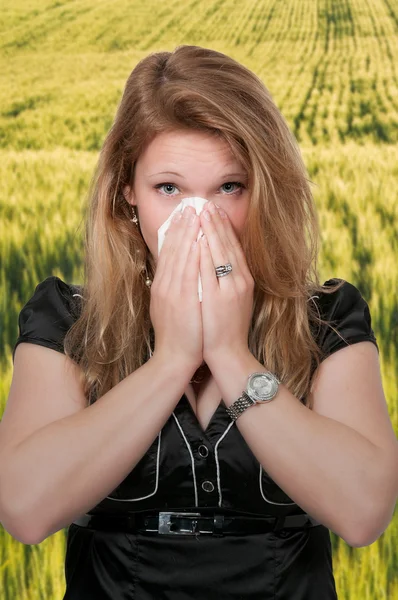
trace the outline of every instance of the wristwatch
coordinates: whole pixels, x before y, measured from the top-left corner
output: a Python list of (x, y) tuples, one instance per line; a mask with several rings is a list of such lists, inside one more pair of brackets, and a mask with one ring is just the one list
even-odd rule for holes
[(246, 388), (242, 393), (242, 395), (229, 407), (225, 409), (234, 422), (246, 409), (255, 404), (268, 402), (274, 398), (278, 392), (280, 381), (273, 373), (267, 371), (265, 372), (255, 372), (249, 375)]

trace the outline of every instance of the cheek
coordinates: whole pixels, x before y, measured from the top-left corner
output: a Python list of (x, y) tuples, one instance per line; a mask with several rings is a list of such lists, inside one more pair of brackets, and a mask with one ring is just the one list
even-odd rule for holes
[(141, 208), (140, 215), (139, 217), (140, 221), (141, 229), (146, 239), (157, 239), (157, 231), (161, 226), (168, 216), (167, 214), (163, 215), (161, 211), (157, 211), (155, 207), (146, 206), (145, 209)]
[(246, 206), (243, 207), (233, 215), (231, 216), (231, 220), (233, 224), (235, 231), (240, 234), (243, 232), (245, 225), (248, 213), (249, 208), (247, 204)]
[(237, 236), (240, 236), (243, 231), (244, 226), (245, 222), (245, 215), (240, 214), (237, 214), (233, 215), (228, 215), (229, 221), (232, 226), (232, 228)]
[(158, 253), (158, 230), (163, 224), (167, 219), (169, 215), (167, 214), (159, 218), (157, 214), (156, 218), (152, 215), (148, 215), (146, 219), (141, 227), (142, 234), (147, 245), (156, 263), (157, 263)]
[(145, 214), (142, 210), (139, 216), (140, 230), (141, 235), (146, 245), (152, 254), (153, 254), (157, 246), (157, 233), (156, 224), (149, 214)]
[(151, 203), (147, 202), (145, 206), (141, 206), (139, 217), (141, 230), (143, 237), (153, 256), (157, 258), (158, 238), (158, 230), (169, 217), (175, 206), (163, 206), (159, 203)]

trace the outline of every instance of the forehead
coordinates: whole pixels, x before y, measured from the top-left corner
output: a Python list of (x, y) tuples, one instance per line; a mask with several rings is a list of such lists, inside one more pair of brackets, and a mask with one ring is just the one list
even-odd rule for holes
[(240, 166), (240, 164), (233, 154), (227, 142), (219, 137), (211, 133), (194, 131), (184, 131), (174, 130), (157, 134), (149, 143), (144, 150), (138, 160), (145, 166), (150, 163), (162, 161), (172, 166), (174, 160), (179, 163), (183, 161), (195, 160), (204, 158), (210, 161), (216, 161), (227, 166)]

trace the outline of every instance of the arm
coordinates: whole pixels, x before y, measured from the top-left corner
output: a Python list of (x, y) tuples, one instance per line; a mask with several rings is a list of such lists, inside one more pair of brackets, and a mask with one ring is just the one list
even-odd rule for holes
[(114, 490), (143, 456), (169, 417), (192, 376), (192, 368), (155, 353), (146, 363), (124, 379), (93, 404), (74, 414), (48, 424), (26, 438), (9, 452), (0, 472), (1, 505), (0, 514), (3, 525), (15, 538), (27, 544), (36, 544), (62, 528), (67, 526), (79, 515), (88, 511)]
[[(397, 496), (397, 444), (391, 426), (375, 401), (376, 394), (367, 384), (368, 380), (377, 380), (372, 369), (375, 352), (371, 345), (367, 349), (354, 346), (335, 354), (332, 361), (324, 365), (323, 387), (320, 379), (313, 411), (304, 405), (281, 382), (276, 398), (266, 404), (250, 407), (236, 420), (236, 425), (259, 462), (276, 483), (303, 509), (353, 546), (369, 545), (378, 538), (391, 520)], [(218, 355), (209, 365), (227, 408), (239, 397), (251, 372), (266, 370), (247, 349), (237, 355)], [(357, 430), (342, 422), (315, 412), (317, 404), (321, 405), (321, 400), (332, 412), (342, 407), (347, 421), (358, 421)], [(359, 432), (366, 427), (375, 434), (367, 437)], [(384, 446), (373, 444), (371, 440), (384, 440)], [(349, 379), (356, 370), (355, 380)], [(368, 397), (362, 392), (368, 388)], [(364, 380), (363, 389), (358, 382)], [(362, 414), (360, 421), (355, 417)]]

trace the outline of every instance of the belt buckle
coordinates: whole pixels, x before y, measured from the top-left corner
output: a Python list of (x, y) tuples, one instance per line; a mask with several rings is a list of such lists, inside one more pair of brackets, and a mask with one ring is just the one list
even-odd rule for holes
[(194, 535), (199, 532), (196, 531), (197, 525), (197, 520), (195, 519), (192, 520), (192, 528), (188, 530), (180, 529), (177, 531), (172, 531), (170, 528), (172, 523), (170, 519), (171, 515), (175, 515), (183, 517), (195, 516), (199, 517), (202, 515), (199, 513), (190, 513), (186, 512), (182, 513), (178, 512), (159, 512), (158, 533), (161, 534), (167, 534), (190, 535)]

